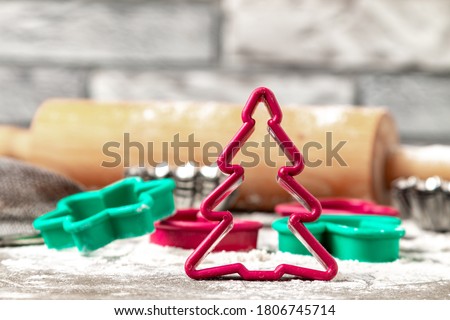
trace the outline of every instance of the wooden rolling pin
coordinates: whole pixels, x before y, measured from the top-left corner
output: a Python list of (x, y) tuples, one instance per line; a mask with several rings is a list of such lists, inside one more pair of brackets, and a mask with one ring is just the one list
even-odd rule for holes
[[(241, 125), (240, 114), (243, 106), (216, 103), (149, 102), (145, 103), (106, 103), (78, 100), (49, 100), (40, 106), (29, 129), (0, 126), (0, 155), (14, 157), (59, 172), (91, 188), (102, 187), (123, 177), (124, 166), (150, 165), (166, 160), (173, 166), (177, 157), (182, 161), (195, 160), (202, 164), (214, 162), (218, 143), (223, 146), (231, 139)], [(374, 200), (381, 203), (388, 203), (388, 188), (391, 181), (400, 176), (415, 175), (421, 177), (437, 174), (450, 179), (450, 160), (448, 147), (428, 157), (426, 148), (418, 149), (406, 148), (399, 143), (395, 124), (385, 108), (310, 107), (284, 106), (283, 128), (306, 158), (307, 166), (297, 179), (317, 197), (350, 197)], [(267, 121), (269, 115), (262, 103), (254, 115), (257, 122), (256, 130), (249, 140), (259, 144), (259, 148), (251, 146), (236, 156), (235, 162), (252, 162), (257, 155), (260, 161), (246, 169), (245, 180), (239, 189), (239, 196), (234, 208), (249, 210), (271, 210), (275, 204), (291, 200), (289, 195), (276, 184), (276, 174), (279, 167), (285, 164), (287, 159), (280, 155), (278, 146), (270, 148), (270, 160), (276, 163), (270, 166), (261, 144), (267, 132)], [(193, 133), (192, 140), (200, 144), (189, 158), (189, 148), (181, 148), (177, 155), (170, 144), (178, 137), (179, 141), (186, 142)], [(137, 141), (143, 146), (141, 151), (136, 145)], [(164, 149), (170, 151), (165, 158)], [(210, 147), (207, 155), (205, 145)]]

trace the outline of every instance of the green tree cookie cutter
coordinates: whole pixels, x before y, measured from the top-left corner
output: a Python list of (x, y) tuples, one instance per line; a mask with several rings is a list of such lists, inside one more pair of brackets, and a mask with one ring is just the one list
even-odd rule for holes
[(99, 190), (79, 193), (66, 197), (59, 201), (55, 210), (45, 214), (34, 221), (33, 225), (35, 229), (39, 230), (48, 248), (62, 249), (76, 246), (80, 252), (93, 251), (117, 239), (121, 239), (140, 236), (153, 231), (155, 222), (169, 216), (174, 213), (175, 209), (173, 194), (175, 183), (172, 179), (166, 179), (144, 182), (140, 177), (130, 177), (122, 180)]
[[(323, 246), (335, 257), (344, 260), (356, 260), (364, 262), (386, 262), (395, 261), (399, 256), (399, 246), (400, 238), (405, 235), (405, 231), (401, 226), (401, 220), (395, 217), (364, 215), (322, 215), (316, 222), (308, 223), (304, 223), (306, 227)], [(296, 239), (288, 229), (287, 225), (288, 217), (273, 221), (272, 227), (278, 232), (279, 248), (280, 251), (306, 255), (310, 254), (306, 248)]]

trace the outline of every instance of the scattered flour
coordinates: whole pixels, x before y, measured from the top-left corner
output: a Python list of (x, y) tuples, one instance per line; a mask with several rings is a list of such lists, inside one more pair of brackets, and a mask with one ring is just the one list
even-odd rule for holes
[[(288, 291), (304, 289), (310, 292), (320, 292), (319, 298), (335, 297), (334, 292), (380, 292), (401, 286), (403, 290), (418, 290), (420, 284), (433, 283), (445, 283), (443, 290), (447, 290), (450, 279), (450, 233), (439, 234), (420, 230), (412, 222), (406, 221), (403, 225), (407, 231), (406, 237), (401, 240), (401, 259), (390, 263), (362, 263), (355, 261), (338, 261), (339, 273), (333, 281), (329, 282), (295, 280), (284, 282), (282, 286), (276, 283), (231, 281), (210, 281), (196, 282), (187, 278), (184, 274), (184, 262), (192, 251), (176, 248), (162, 247), (148, 243), (148, 236), (116, 241), (101, 249), (87, 255), (81, 255), (75, 248), (60, 251), (50, 250), (43, 246), (35, 246), (0, 249), (0, 298), (15, 297), (27, 298), (30, 294), (23, 287), (43, 288), (57, 277), (59, 281), (80, 275), (87, 275), (93, 279), (97, 277), (106, 277), (112, 279), (116, 286), (137, 277), (176, 278), (181, 285), (189, 286), (198, 285), (200, 291), (220, 293), (223, 298), (236, 298), (248, 289), (254, 299), (267, 297), (261, 290), (273, 290), (273, 295), (277, 295), (281, 298), (293, 298), (286, 295)], [(220, 252), (210, 254), (201, 265), (206, 267), (237, 262), (241, 262), (250, 269), (272, 269), (280, 263), (289, 263), (314, 268), (321, 268), (319, 264), (313, 257), (289, 254), (275, 251), (277, 234), (267, 227), (260, 233), (259, 249), (248, 252)], [(133, 293), (122, 290), (112, 290), (111, 297), (125, 297)], [(22, 295), (16, 292), (11, 292), (11, 288), (24, 291)], [(267, 220), (267, 216), (261, 216), (261, 220)]]

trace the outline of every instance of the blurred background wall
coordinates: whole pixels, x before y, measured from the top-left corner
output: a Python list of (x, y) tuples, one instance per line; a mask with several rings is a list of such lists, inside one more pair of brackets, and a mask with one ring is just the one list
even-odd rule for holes
[(395, 117), (404, 142), (415, 143), (450, 143), (450, 0), (164, 0), (0, 0), (0, 122), (27, 125), (41, 102), (50, 97), (76, 97), (103, 100), (137, 100), (166, 99), (231, 101), (243, 104), (254, 87), (263, 85), (273, 88), (281, 104), (329, 105), (388, 106)]

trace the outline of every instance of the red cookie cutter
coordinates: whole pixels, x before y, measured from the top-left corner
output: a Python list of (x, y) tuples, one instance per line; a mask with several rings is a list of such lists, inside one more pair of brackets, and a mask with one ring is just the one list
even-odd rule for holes
[[(397, 217), (400, 215), (398, 210), (392, 207), (379, 205), (373, 202), (359, 199), (337, 198), (325, 198), (320, 200), (323, 214), (361, 214), (389, 216)], [(294, 212), (299, 212), (304, 213), (308, 211), (303, 206), (295, 202), (290, 203), (285, 203), (275, 206), (275, 212), (283, 216), (288, 216)]]
[[(285, 275), (291, 275), (302, 279), (319, 280), (331, 280), (337, 274), (338, 268), (336, 261), (308, 230), (303, 223), (317, 220), (321, 213), (321, 203), (299, 184), (295, 180), (293, 176), (298, 175), (304, 168), (303, 157), (281, 127), (282, 115), (281, 109), (273, 93), (268, 88), (260, 87), (252, 92), (242, 112), (242, 118), (243, 124), (239, 130), (217, 159), (217, 164), (221, 171), (229, 175), (212, 193), (203, 200), (199, 209), (206, 219), (219, 222), (211, 232), (200, 244), (188, 258), (185, 263), (185, 271), (188, 276), (194, 279), (203, 279), (219, 277), (235, 274), (239, 274), (243, 280), (279, 280)], [(295, 212), (289, 218), (288, 227), (323, 266), (326, 270), (319, 270), (288, 264), (280, 264), (273, 270), (249, 270), (241, 263), (236, 263), (200, 269), (198, 267), (206, 256), (213, 250), (233, 227), (233, 214), (228, 211), (213, 211), (215, 207), (237, 188), (244, 178), (244, 167), (230, 162), (254, 131), (255, 121), (252, 116), (259, 102), (264, 102), (271, 116), (268, 122), (268, 130), (291, 162), (293, 166), (282, 166), (278, 171), (277, 182), (288, 192), (310, 209), (307, 213)]]
[[(199, 209), (183, 209), (177, 211), (175, 215), (167, 219), (155, 223), (155, 230), (150, 236), (150, 242), (159, 245), (177, 247), (185, 249), (195, 249), (203, 240), (217, 225), (218, 221), (209, 221), (199, 214)], [(235, 219), (233, 228), (215, 248), (213, 251), (249, 251), (256, 248), (257, 244), (258, 231), (263, 227), (262, 223), (255, 221), (251, 221)]]

